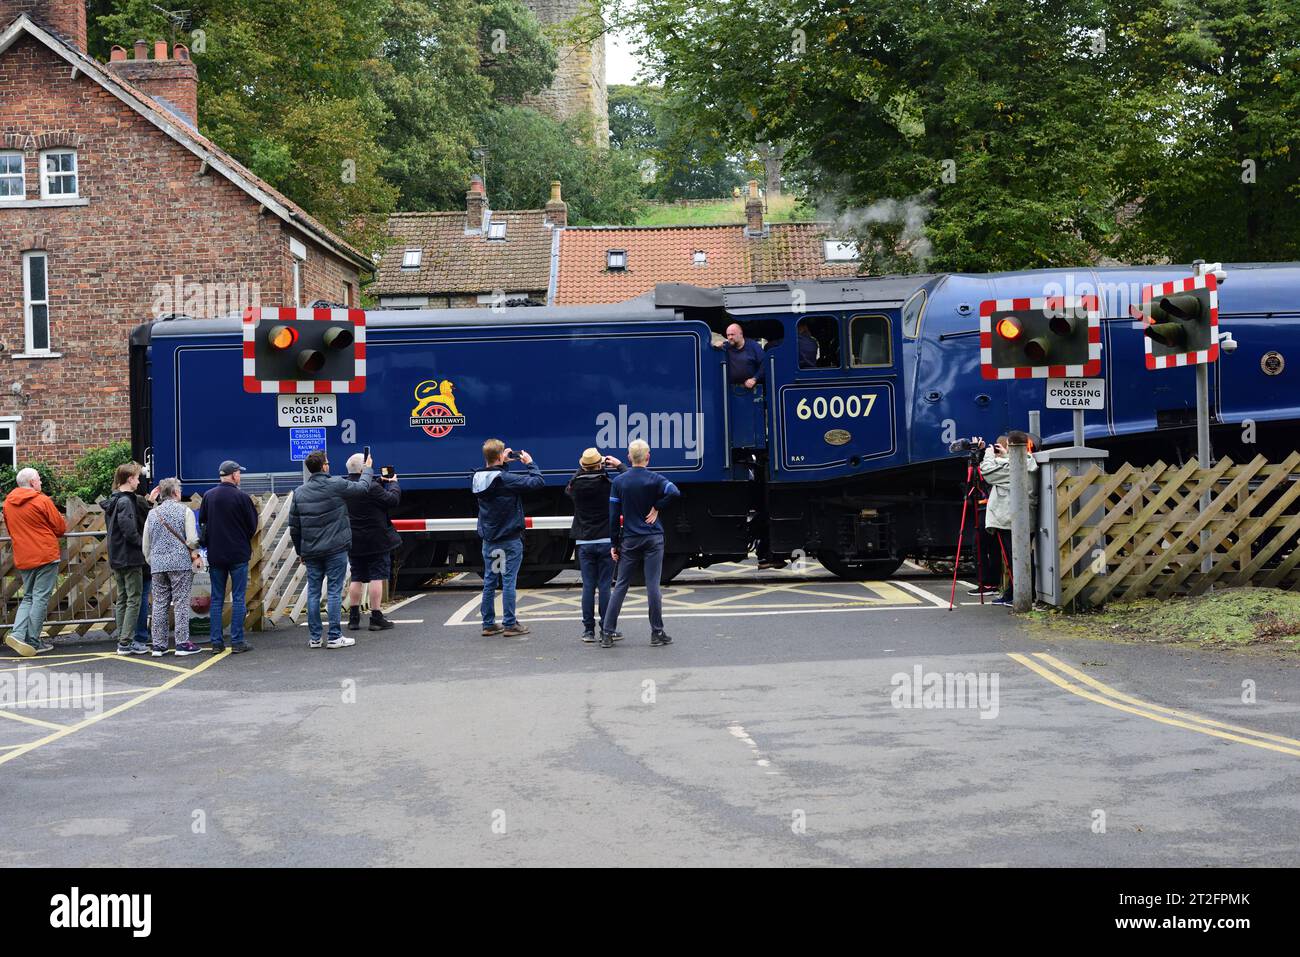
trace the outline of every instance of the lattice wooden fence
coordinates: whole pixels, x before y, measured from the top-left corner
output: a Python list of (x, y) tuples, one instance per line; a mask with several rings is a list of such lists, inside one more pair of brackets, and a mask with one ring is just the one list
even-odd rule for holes
[[(59, 580), (50, 602), (44, 632), (49, 636), (64, 634), (84, 635), (93, 630), (112, 631), (114, 622), (114, 590), (102, 510), (72, 498), (66, 510), (69, 532), (65, 539)], [(254, 496), (259, 515), (259, 529), (254, 541), (246, 595), (247, 607), (246, 627), (253, 631), (302, 622), (307, 602), (305, 566), (294, 551), (288, 525), (290, 494)], [(21, 577), (14, 567), (11, 542), (0, 518), (0, 635), (12, 624), (21, 592)], [(229, 624), (230, 606), (227, 597), (224, 620)], [(195, 495), (188, 503), (197, 510), (200, 499)], [(350, 581), (350, 574), (345, 577), (344, 588)]]
[[(1080, 476), (1069, 476), (1062, 468), (1055, 477), (1062, 604), (1098, 605), (1107, 601), (1201, 593), (1214, 585), (1255, 585), (1300, 590), (1300, 455), (1297, 451), (1278, 464), (1270, 464), (1261, 456), (1241, 466), (1226, 458), (1206, 470), (1193, 462), (1180, 466), (1159, 463), (1141, 469), (1125, 463), (1110, 475), (1094, 466)], [(1202, 496), (1208, 496), (1208, 504), (1201, 510)]]

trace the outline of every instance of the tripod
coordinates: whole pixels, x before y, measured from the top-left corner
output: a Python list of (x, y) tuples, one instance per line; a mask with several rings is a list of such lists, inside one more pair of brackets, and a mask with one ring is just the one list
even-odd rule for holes
[[(974, 530), (974, 558), (977, 574), (980, 578), (980, 603), (984, 604), (984, 598), (982, 577), (983, 572), (979, 528), (979, 507), (980, 485), (983, 478), (978, 465), (978, 450), (971, 450), (967, 460), (967, 468), (960, 529), (954, 561), (952, 585), (950, 596), (949, 610), (954, 609), (956, 586), (968, 511), (972, 514)], [(972, 500), (975, 506), (972, 510)]]

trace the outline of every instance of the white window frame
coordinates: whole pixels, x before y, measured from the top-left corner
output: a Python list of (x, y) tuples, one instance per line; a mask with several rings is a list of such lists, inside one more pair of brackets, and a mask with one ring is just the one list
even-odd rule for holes
[(0, 173), (0, 179), (10, 179), (16, 175), (21, 188), (19, 194), (10, 196), (0, 195), (0, 203), (13, 202), (21, 202), (25, 200), (25, 157), (23, 152), (19, 151), (4, 150), (0, 152), (0, 157), (17, 156), (19, 160), (19, 169), (17, 174), (9, 173)]
[(301, 264), (307, 259), (307, 250), (305, 244), (298, 240), (290, 237), (289, 244), (292, 260), (293, 302), (295, 307), (301, 306), (301, 297), (302, 277)]
[(18, 469), (18, 457), (17, 453), (18, 443), (18, 425), (22, 418), (19, 414), (12, 416), (0, 416), (0, 428), (8, 427), (11, 435), (7, 441), (0, 437), (0, 448), (12, 449), (13, 455), (13, 468)]
[(404, 250), (401, 269), (406, 270), (417, 270), (421, 267), (422, 261), (422, 248), (408, 248)]
[(692, 254), (692, 261), (694, 266), (698, 267), (707, 266), (708, 262), (708, 253), (704, 250), (695, 250)]
[(829, 262), (855, 262), (861, 259), (860, 251), (856, 241), (827, 239), (823, 241), (824, 259)]
[(506, 236), (506, 227), (507, 225), (505, 221), (491, 221), (488, 226), (488, 233), (487, 238), (491, 240), (503, 240)]
[[(22, 253), (23, 298), (24, 302), (24, 324), (25, 344), (24, 355), (35, 356), (53, 355), (49, 299), (50, 291), (48, 253), (42, 249)], [(30, 279), (31, 260), (38, 257), (43, 261), (45, 296), (43, 300), (33, 301)], [(38, 349), (34, 347), (34, 336), (32, 310), (33, 306), (45, 306), (46, 348)]]
[[(79, 163), (77, 150), (69, 148), (55, 148), (40, 152), (40, 187), (42, 199), (55, 200), (75, 199), (80, 197), (80, 186)], [(72, 156), (72, 167), (70, 171), (49, 172), (46, 168), (47, 158), (51, 156), (64, 154)], [(63, 192), (57, 193), (51, 193), (49, 188), (51, 176), (62, 176), (72, 175), (74, 190), (70, 193)]]
[[(607, 249), (607, 271), (626, 271), (627, 267), (627, 254), (626, 250), (620, 249)], [(621, 262), (616, 265), (614, 261), (615, 257), (621, 257)]]

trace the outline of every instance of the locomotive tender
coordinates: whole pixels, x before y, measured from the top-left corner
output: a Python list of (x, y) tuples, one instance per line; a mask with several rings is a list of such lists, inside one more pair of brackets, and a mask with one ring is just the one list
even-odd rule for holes
[[(489, 436), (533, 453), (547, 486), (525, 502), (531, 520), (520, 585), (538, 585), (573, 564), (564, 485), (588, 445), (621, 456), (631, 438), (643, 437), (652, 445), (651, 468), (668, 475), (683, 491), (681, 503), (666, 516), (665, 581), (685, 567), (743, 558), (755, 537), (754, 515), (766, 513), (774, 554), (802, 550), (844, 578), (888, 576), (907, 557), (951, 557), (957, 540), (965, 461), (948, 450), (954, 439), (1027, 427), (1028, 412), (1044, 404), (1043, 380), (989, 380), (980, 373), (979, 306), (984, 299), (1096, 294), (1101, 300), (1106, 409), (1085, 414), (1087, 443), (1133, 462), (1194, 455), (1194, 369), (1146, 370), (1141, 328), (1128, 316), (1146, 284), (1192, 275), (1192, 267), (1175, 265), (971, 274), (910, 275), (792, 282), (715, 289), (665, 285), (639, 299), (605, 306), (367, 312), (367, 386), (363, 393), (337, 395), (338, 424), (326, 430), (333, 469), (367, 444), (378, 464), (395, 466), (404, 492), (396, 518), (412, 519), (398, 561), (403, 585), (414, 586), (439, 571), (476, 569), (480, 560), (469, 477)], [(301, 468), (290, 459), (288, 431), (277, 426), (274, 397), (241, 391), (241, 321), (179, 318), (143, 324), (131, 336), (132, 439), (136, 459), (150, 463), (154, 477), (177, 475), (187, 495), (213, 486), (218, 462), (232, 457), (247, 466), (246, 490), (287, 492), (301, 482)], [(1236, 341), (1209, 372), (1216, 453), (1239, 458), (1296, 447), (1300, 264), (1229, 264), (1219, 300), (1219, 330)], [(747, 337), (766, 341), (766, 385), (754, 391), (728, 384), (724, 355), (712, 346), (730, 322), (740, 322)], [(1070, 412), (1043, 411), (1044, 445), (1071, 442)], [(800, 368), (796, 328), (804, 320), (819, 344), (816, 367)]]

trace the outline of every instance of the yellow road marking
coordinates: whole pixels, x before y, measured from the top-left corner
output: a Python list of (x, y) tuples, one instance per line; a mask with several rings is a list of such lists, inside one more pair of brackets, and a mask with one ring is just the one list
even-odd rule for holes
[(1292, 738), (1254, 730), (1143, 701), (1121, 692), (1105, 684), (1046, 653), (1035, 653), (1035, 657), (1048, 663), (1059, 670), (1109, 696), (1118, 700), (1141, 707), (1198, 723), (1274, 741), (1300, 749), (1300, 740)]
[(120, 656), (114, 655), (114, 657), (119, 657), (123, 660), (134, 664), (141, 665), (184, 673), (188, 673), (191, 669), (176, 665), (166, 663), (136, 656)]
[[(90, 656), (101, 657), (116, 654), (112, 652), (87, 652), (57, 654), (53, 653), (47, 653), (37, 656), (43, 660), (58, 658), (83, 657)], [(15, 661), (30, 660), (16, 656), (10, 655), (0, 656), (0, 661)]]
[[(96, 661), (100, 660), (102, 657), (99, 653), (72, 660), (21, 665), (15, 668), (10, 668), (0, 669), (0, 671), (9, 672), (35, 670), (41, 668), (57, 667), (63, 665), (70, 665)], [(23, 659), (26, 661), (33, 661), (33, 659)]]
[[(1111, 698), (1091, 692), (1068, 681), (1038, 662), (1020, 653), (1008, 653), (1008, 656), (1063, 689), (1075, 695), (1117, 710), (1143, 717), (1161, 723), (1232, 741), (1300, 757), (1300, 748), (1290, 748), (1221, 731), (1205, 726), (1160, 715), (1151, 711), (1133, 707)], [(1154, 707), (1141, 701), (1143, 709)]]
[(62, 729), (69, 726), (30, 717), (27, 715), (0, 709), (0, 716), (49, 729)]
[[(94, 696), (103, 697), (115, 695), (133, 694), (149, 690), (148, 686), (104, 692), (86, 692), (74, 695), (66, 695), (57, 699), (40, 699), (36, 701), (25, 700), (22, 706), (42, 705)], [(5, 713), (4, 709), (10, 706), (0, 705), (0, 714)], [(16, 703), (13, 707), (20, 707)]]
[(75, 725), (61, 727), (59, 730), (41, 739), (18, 746), (0, 757), (0, 765), (42, 746), (53, 742), (100, 721), (129, 709), (150, 699), (210, 667), (230, 655), (232, 651), (228, 648), (218, 655), (210, 655), (206, 661), (191, 669), (180, 669), (183, 673), (178, 675), (130, 700), (97, 715), (92, 716)]

